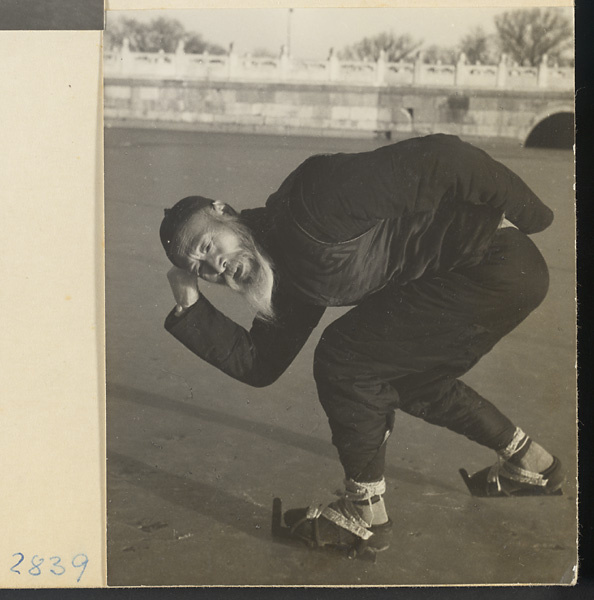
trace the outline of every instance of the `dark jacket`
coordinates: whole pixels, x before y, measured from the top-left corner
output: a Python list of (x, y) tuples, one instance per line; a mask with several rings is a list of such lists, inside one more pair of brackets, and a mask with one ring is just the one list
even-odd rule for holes
[(278, 280), (272, 301), (278, 317), (273, 325), (256, 320), (248, 332), (215, 309), (204, 296), (180, 318), (171, 313), (165, 321), (166, 329), (198, 356), (240, 381), (260, 387), (274, 382), (293, 360), (328, 306), (357, 304), (386, 285), (402, 285), (431, 273), (479, 264), (504, 216), (526, 234), (543, 230), (552, 222), (553, 214), (517, 175), (479, 149), (452, 136), (436, 135), (408, 140), (363, 153), (313, 156), (300, 165), (268, 200), (265, 208), (243, 211), (242, 216), (275, 264)]

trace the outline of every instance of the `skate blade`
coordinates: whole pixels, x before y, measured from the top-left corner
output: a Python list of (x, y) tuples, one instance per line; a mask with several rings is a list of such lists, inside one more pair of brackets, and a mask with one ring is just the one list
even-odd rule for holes
[(295, 537), (292, 533), (290, 528), (283, 525), (282, 520), (283, 515), (282, 510), (282, 500), (276, 496), (273, 500), (271, 529), (273, 540), (278, 543), (296, 548), (306, 549), (320, 551), (333, 552), (349, 559), (356, 559), (374, 563), (376, 562), (376, 553), (371, 548), (365, 547), (360, 549), (352, 548), (346, 550), (330, 546), (318, 547), (313, 544), (309, 544), (303, 539)]
[(552, 492), (539, 492), (538, 490), (526, 489), (521, 489), (508, 493), (488, 493), (484, 490), (479, 490), (466, 470), (461, 468), (459, 472), (471, 495), (475, 497), (499, 498), (520, 497), (538, 497), (559, 496), (563, 495), (562, 487)]
[(484, 497), (483, 495), (479, 494), (473, 486), (471, 478), (466, 469), (462, 468), (458, 470), (468, 490), (472, 496), (480, 497)]
[(272, 519), (271, 530), (272, 536), (275, 541), (288, 542), (293, 542), (292, 545), (297, 541), (291, 534), (290, 529), (282, 524), (282, 500), (276, 496), (273, 500), (272, 513)]

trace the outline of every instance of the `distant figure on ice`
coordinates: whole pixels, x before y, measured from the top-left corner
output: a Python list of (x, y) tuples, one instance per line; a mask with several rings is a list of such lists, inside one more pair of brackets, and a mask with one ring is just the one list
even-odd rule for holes
[[(196, 355), (238, 380), (257, 387), (270, 385), (288, 368), (329, 306), (354, 306), (325, 330), (314, 355), (314, 378), (346, 478), (343, 496), (328, 505), (289, 510), (283, 518), (294, 536), (314, 545), (379, 550), (389, 546), (392, 524), (384, 504), (386, 442), (393, 428), (396, 409), (457, 432), (497, 452), (497, 462), (472, 476), (461, 472), (471, 493), (484, 496), (559, 494), (563, 479), (560, 462), (527, 435), (494, 406), (459, 379), (542, 302), (548, 290), (548, 267), (528, 235), (549, 227), (554, 215), (517, 175), (479, 149), (453, 136), (439, 134), (407, 140), (364, 153), (311, 156), (292, 172), (263, 207), (237, 213), (227, 204), (197, 196), (185, 198), (166, 211), (159, 235), (173, 267), (167, 274), (177, 304), (165, 320), (165, 328)], [(249, 332), (222, 314), (199, 292), (198, 278), (226, 285), (243, 294), (258, 312)], [(502, 225), (504, 218), (516, 227)]]

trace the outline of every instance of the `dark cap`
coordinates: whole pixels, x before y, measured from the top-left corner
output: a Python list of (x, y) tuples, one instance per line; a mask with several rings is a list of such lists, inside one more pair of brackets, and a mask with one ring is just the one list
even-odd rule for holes
[(192, 215), (206, 207), (211, 206), (214, 201), (205, 197), (197, 196), (190, 196), (184, 198), (176, 203), (172, 208), (163, 210), (165, 214), (160, 227), (160, 235), (161, 241), (166, 253), (169, 258), (171, 245), (180, 226), (184, 224)]

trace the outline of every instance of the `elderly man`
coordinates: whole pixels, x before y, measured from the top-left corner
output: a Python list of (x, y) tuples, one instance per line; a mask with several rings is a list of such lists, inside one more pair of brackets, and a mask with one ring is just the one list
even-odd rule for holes
[[(560, 462), (459, 378), (544, 300), (548, 287), (548, 271), (542, 256), (527, 235), (541, 231), (551, 224), (553, 215), (517, 175), (479, 149), (452, 136), (434, 135), (405, 141), (363, 153), (312, 156), (300, 165), (267, 200), (266, 206), (237, 213), (226, 204), (196, 196), (185, 198), (166, 212), (159, 234), (168, 257), (174, 266), (167, 275), (177, 304), (165, 321), (165, 328), (196, 355), (238, 380), (257, 387), (272, 384), (289, 366), (329, 306), (354, 306), (324, 331), (314, 357), (314, 377), (345, 475), (344, 495), (330, 505), (288, 510), (284, 519), (294, 536), (312, 545), (381, 550), (389, 546), (392, 524), (384, 504), (386, 442), (393, 428), (396, 408), (456, 432), (497, 452), (497, 462), (472, 476), (462, 473), (471, 494), (487, 496), (544, 495), (559, 493), (563, 479)], [(198, 278), (226, 285), (243, 294), (258, 312), (249, 332), (222, 314), (198, 291)], [(502, 227), (504, 219), (516, 226)]]

